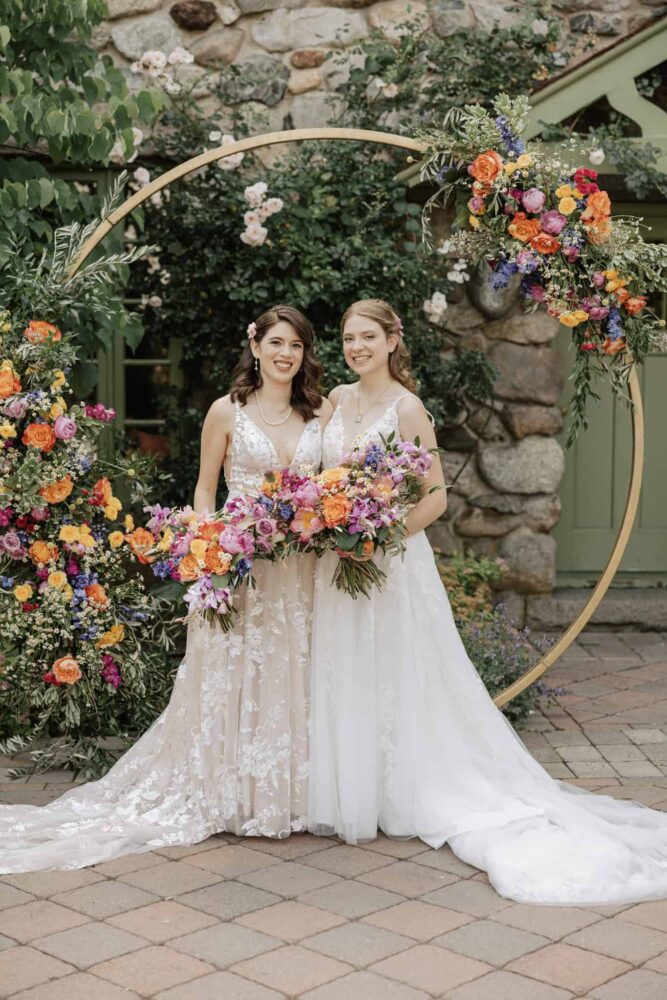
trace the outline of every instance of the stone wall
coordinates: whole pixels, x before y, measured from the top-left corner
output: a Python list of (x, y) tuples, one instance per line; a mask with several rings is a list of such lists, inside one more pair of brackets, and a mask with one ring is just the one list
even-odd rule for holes
[[(432, 542), (446, 554), (465, 546), (483, 555), (502, 558), (506, 565), (501, 583), (503, 589), (518, 594), (548, 593), (553, 589), (555, 574), (555, 542), (550, 533), (560, 516), (559, 484), (564, 470), (564, 452), (556, 436), (563, 428), (563, 417), (559, 405), (564, 383), (563, 362), (552, 344), (560, 325), (543, 311), (527, 314), (520, 310), (516, 285), (503, 292), (491, 292), (484, 271), (473, 275), (465, 293), (447, 309), (445, 325), (459, 340), (460, 346), (485, 351), (498, 373), (492, 406), (468, 409), (459, 425), (446, 428), (443, 437), (445, 478), (451, 486), (447, 514), (429, 530)], [(521, 601), (515, 603), (515, 611), (522, 612)]]
[[(564, 380), (561, 363), (552, 343), (559, 325), (543, 313), (525, 315), (519, 310), (516, 289), (501, 294), (489, 292), (485, 275), (477, 275), (448, 310), (446, 326), (467, 346), (485, 351), (499, 372), (493, 408), (473, 410), (462, 425), (446, 429), (445, 473), (451, 487), (447, 517), (430, 529), (432, 540), (447, 554), (465, 543), (479, 553), (502, 557), (506, 564), (502, 585), (518, 618), (522, 615), (524, 595), (549, 593), (554, 585), (556, 544), (550, 533), (560, 516), (559, 484), (564, 470), (564, 455), (556, 436), (563, 427), (559, 402)], [(340, 65), (326, 58), (326, 51), (352, 45), (378, 27), (391, 36), (403, 20), (419, 17), (442, 38), (463, 27), (509, 23), (522, 8), (499, 0), (377, 0), (117, 0), (108, 0), (110, 19), (96, 30), (94, 44), (130, 73), (130, 64), (150, 48), (169, 52), (180, 45), (194, 53), (195, 63), (184, 70), (196, 74), (223, 64), (239, 67), (235, 101), (264, 112), (268, 129), (325, 125), (329, 117), (331, 93), (346, 83)], [(555, 6), (577, 38), (597, 33), (596, 47), (603, 48), (666, 10), (661, 0), (556, 0)], [(197, 96), (205, 107), (208, 93), (204, 85)]]
[[(232, 64), (252, 74), (254, 85), (239, 89), (239, 100), (259, 102), (267, 115), (268, 128), (277, 129), (284, 127), (310, 127), (325, 124), (330, 113), (328, 96), (345, 81), (338, 64), (324, 59), (328, 49), (351, 46), (378, 27), (391, 36), (403, 20), (421, 19), (429, 29), (444, 38), (463, 27), (479, 26), (486, 29), (495, 23), (508, 24), (521, 13), (523, 4), (490, 0), (300, 0), (107, 0), (110, 18), (95, 31), (94, 44), (101, 52), (108, 53), (125, 69), (147, 49), (160, 49), (167, 52), (180, 45), (195, 55), (195, 64), (189, 71)], [(663, 0), (556, 0), (555, 6), (574, 35), (582, 39), (593, 31), (597, 36), (596, 46), (602, 48), (667, 9)], [(264, 86), (257, 84), (257, 77), (264, 78)]]

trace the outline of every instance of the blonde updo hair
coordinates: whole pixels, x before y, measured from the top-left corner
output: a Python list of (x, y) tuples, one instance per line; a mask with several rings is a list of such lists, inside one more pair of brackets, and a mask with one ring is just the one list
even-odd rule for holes
[(381, 326), (387, 337), (394, 335), (397, 339), (397, 345), (395, 349), (389, 356), (389, 369), (391, 377), (411, 392), (416, 392), (416, 384), (410, 369), (410, 354), (405, 345), (402, 333), (402, 325), (398, 316), (391, 306), (384, 300), (372, 298), (360, 300), (350, 305), (343, 315), (340, 325), (341, 336), (346, 322), (352, 315), (359, 315), (372, 319)]

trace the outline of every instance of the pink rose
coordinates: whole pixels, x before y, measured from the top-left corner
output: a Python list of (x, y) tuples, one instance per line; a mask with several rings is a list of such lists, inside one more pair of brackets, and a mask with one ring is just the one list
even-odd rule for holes
[(258, 534), (267, 538), (276, 533), (277, 529), (277, 523), (272, 519), (268, 517), (264, 517), (258, 520), (255, 527)]
[(546, 297), (544, 288), (539, 284), (535, 283), (530, 286), (529, 291), (530, 297), (539, 302), (544, 302)]
[(48, 519), (50, 515), (48, 507), (34, 507), (30, 513), (32, 518), (36, 521), (44, 521)]
[(567, 222), (567, 217), (563, 215), (556, 210), (551, 210), (543, 213), (540, 217), (540, 224), (543, 231), (549, 235), (558, 236)]
[(14, 419), (21, 419), (27, 411), (28, 407), (28, 400), (24, 397), (16, 397), (10, 400), (3, 406), (3, 414)]
[(541, 211), (544, 205), (545, 199), (545, 193), (536, 188), (531, 188), (523, 193), (522, 204), (525, 210), (531, 213), (537, 213)]
[(58, 416), (54, 422), (53, 428), (55, 436), (62, 440), (69, 440), (75, 436), (77, 432), (77, 427), (76, 423), (72, 418), (65, 416)]
[(307, 479), (293, 494), (293, 498), (297, 505), (301, 507), (314, 507), (321, 496), (321, 489), (319, 485)]
[(607, 280), (604, 274), (600, 272), (595, 272), (592, 277), (593, 284), (599, 288), (603, 287), (606, 283)]

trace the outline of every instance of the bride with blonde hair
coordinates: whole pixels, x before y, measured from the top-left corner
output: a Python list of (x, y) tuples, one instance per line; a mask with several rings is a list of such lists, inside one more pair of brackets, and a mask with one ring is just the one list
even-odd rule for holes
[[(535, 761), (488, 694), (462, 644), (424, 529), (446, 509), (441, 464), (435, 462), (424, 484), (423, 497), (408, 515), (405, 555), (375, 558), (386, 576), (381, 589), (355, 600), (330, 585), (337, 556), (330, 552), (317, 566), (313, 625), (309, 829), (316, 834), (337, 835), (352, 845), (375, 839), (378, 829), (395, 838), (418, 837), (435, 849), (447, 843), (462, 860), (484, 870), (499, 894), (522, 902), (573, 905), (632, 902), (667, 897), (667, 815), (638, 804), (588, 792), (553, 778)], [(358, 382), (336, 388), (329, 396), (336, 409), (323, 434), (323, 466), (337, 466), (355, 443), (365, 444), (393, 434), (433, 447), (436, 439), (425, 409), (415, 393), (401, 321), (388, 302), (370, 298), (349, 306), (341, 321), (343, 354)]]

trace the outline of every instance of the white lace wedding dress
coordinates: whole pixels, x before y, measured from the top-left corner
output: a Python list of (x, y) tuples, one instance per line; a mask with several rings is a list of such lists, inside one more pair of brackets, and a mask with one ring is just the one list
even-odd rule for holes
[[(378, 827), (391, 837), (419, 837), (434, 849), (448, 843), (459, 858), (487, 872), (492, 884), (501, 895), (523, 902), (571, 905), (628, 902), (667, 897), (667, 815), (638, 804), (588, 792), (551, 778), (530, 754), (500, 711), (495, 707), (462, 644), (424, 531), (408, 539), (405, 556), (378, 560), (388, 575), (381, 591), (355, 600), (331, 586), (336, 556), (323, 557), (317, 566), (314, 604), (309, 829), (316, 834), (336, 834), (351, 844), (375, 839)], [(346, 433), (339, 407), (323, 433), (323, 467), (338, 465), (345, 451)], [(398, 431), (397, 407), (392, 404), (361, 440)]]
[[(307, 812), (309, 643), (314, 567), (310, 557), (292, 556), (280, 563), (256, 562), (254, 572), (257, 589), (241, 591), (237, 622), (229, 634), (199, 621), (189, 625), (185, 657), (180, 665), (169, 705), (152, 726), (101, 780), (77, 787), (46, 806), (0, 805), (0, 873), (56, 868), (77, 868), (160, 846), (192, 844), (220, 830), (247, 836), (287, 837), (292, 830), (304, 830)], [(237, 404), (231, 458), (225, 474), (231, 496), (257, 491), (266, 471), (280, 464), (271, 441)], [(305, 424), (291, 467), (320, 467), (322, 429), (317, 418)]]

